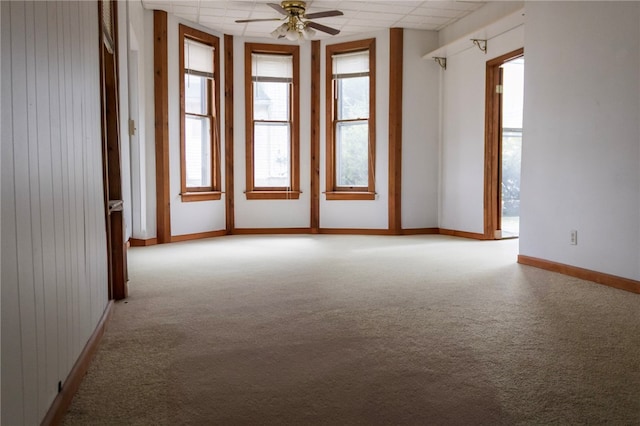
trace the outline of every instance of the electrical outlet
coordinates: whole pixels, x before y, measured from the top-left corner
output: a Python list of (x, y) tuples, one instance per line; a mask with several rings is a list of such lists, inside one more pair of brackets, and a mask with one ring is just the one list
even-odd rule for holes
[(576, 245), (578, 244), (577, 235), (577, 230), (571, 230), (570, 233), (570, 244), (572, 245)]

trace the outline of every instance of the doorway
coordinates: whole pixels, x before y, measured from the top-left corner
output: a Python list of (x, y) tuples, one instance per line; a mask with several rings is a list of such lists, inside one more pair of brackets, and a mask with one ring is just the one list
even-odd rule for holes
[(485, 238), (490, 239), (513, 238), (519, 237), (520, 212), (520, 178), (523, 125), (524, 75), (524, 49), (519, 49), (487, 62), (487, 70), (485, 163)]

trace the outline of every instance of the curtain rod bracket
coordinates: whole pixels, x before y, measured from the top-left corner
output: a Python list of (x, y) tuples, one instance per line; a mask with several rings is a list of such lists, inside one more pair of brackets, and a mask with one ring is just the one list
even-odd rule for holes
[(487, 40), (481, 39), (471, 39), (471, 40), (475, 46), (477, 46), (485, 55), (487, 52)]

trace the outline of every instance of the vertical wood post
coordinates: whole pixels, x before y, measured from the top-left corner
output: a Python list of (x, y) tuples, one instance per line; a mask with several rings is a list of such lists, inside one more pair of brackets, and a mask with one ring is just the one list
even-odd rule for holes
[(403, 59), (403, 28), (390, 28), (390, 37), (389, 110), (389, 229), (393, 234), (400, 234), (402, 229), (401, 218), (401, 181), (402, 169), (401, 165), (402, 153), (402, 123)]
[(234, 89), (233, 36), (224, 34), (225, 80), (225, 183), (225, 202), (226, 230), (227, 234), (232, 234), (235, 228), (234, 191)]
[(310, 227), (312, 233), (319, 233), (320, 201), (320, 97), (321, 73), (320, 68), (321, 54), (320, 41), (314, 40), (311, 44), (311, 121), (310, 125), (311, 129), (310, 139), (311, 149), (311, 159), (310, 178), (311, 192)]
[(157, 228), (157, 243), (167, 243), (171, 241), (170, 204), (169, 171), (168, 111), (168, 45), (167, 22), (167, 13), (164, 11), (154, 10), (154, 83), (155, 105), (155, 138), (156, 160), (156, 206)]

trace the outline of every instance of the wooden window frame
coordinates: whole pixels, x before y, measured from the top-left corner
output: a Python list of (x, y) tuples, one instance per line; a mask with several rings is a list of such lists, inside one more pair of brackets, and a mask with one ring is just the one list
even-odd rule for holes
[[(326, 200), (374, 200), (376, 195), (375, 191), (376, 137), (376, 67), (375, 38), (330, 45), (326, 45), (326, 77), (325, 81), (326, 93)], [(368, 125), (369, 129), (368, 156), (368, 187), (354, 187), (338, 186), (336, 180), (336, 118), (337, 110), (336, 106), (335, 87), (333, 76), (333, 55), (352, 53), (361, 51), (369, 51), (369, 112)]]
[[(300, 65), (300, 49), (298, 45), (284, 45), (253, 43), (245, 43), (245, 120), (246, 142), (246, 196), (247, 200), (266, 199), (274, 200), (279, 199), (299, 199), (300, 193), (299, 139), (300, 95), (299, 83)], [(252, 61), (252, 54), (292, 55), (293, 81), (290, 94), (290, 127), (291, 131), (290, 148), (290, 187), (254, 187), (254, 135)]]
[[(179, 29), (179, 67), (180, 89), (180, 156), (181, 178), (181, 198), (183, 202), (214, 200), (221, 200), (220, 143), (220, 123), (218, 114), (220, 110), (220, 69), (219, 38), (199, 30), (180, 24)], [(184, 78), (185, 74), (184, 49), (185, 39), (187, 39), (213, 47), (214, 77), (208, 83), (208, 90), (210, 94), (210, 110), (207, 115), (211, 120), (210, 130), (211, 134), (211, 185), (203, 187), (188, 187), (186, 178), (185, 125), (186, 108), (185, 103), (185, 83)]]

